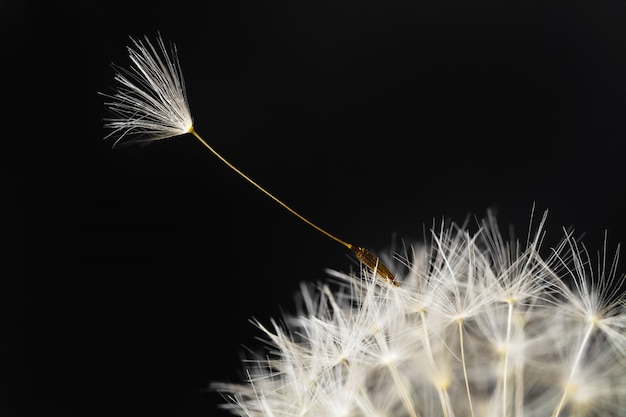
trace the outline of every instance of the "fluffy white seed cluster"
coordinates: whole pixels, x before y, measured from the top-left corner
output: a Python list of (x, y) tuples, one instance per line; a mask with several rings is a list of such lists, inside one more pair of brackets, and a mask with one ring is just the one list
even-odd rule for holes
[(358, 276), (330, 271), (336, 282), (301, 286), (299, 311), (282, 322), (273, 321), (267, 326), (255, 320), (267, 343), (267, 350), (245, 363), (247, 380), (240, 383), (215, 382), (211, 387), (225, 396), (224, 406), (238, 416), (289, 417), (301, 416), (364, 417), (521, 417), (626, 416), (626, 299), (621, 292), (624, 277), (616, 274), (617, 255), (608, 259), (605, 247), (592, 262), (588, 253), (567, 231), (561, 243), (545, 256), (539, 255), (545, 216), (526, 242), (504, 241), (493, 216), (489, 214), (472, 234), (465, 225), (437, 226), (429, 242), (408, 249), (406, 254), (386, 264), (394, 266), (401, 285), (395, 288), (364, 268)]

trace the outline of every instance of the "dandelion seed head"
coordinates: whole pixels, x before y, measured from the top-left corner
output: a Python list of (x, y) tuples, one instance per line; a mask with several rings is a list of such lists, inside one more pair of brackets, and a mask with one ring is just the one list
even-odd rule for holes
[(492, 217), (488, 217), (474, 234), (457, 225), (432, 229), (432, 245), (415, 244), (412, 258), (396, 258), (400, 287), (392, 287), (365, 269), (359, 275), (328, 271), (337, 284), (303, 285), (297, 314), (285, 317), (284, 325), (259, 326), (268, 339), (268, 351), (259, 352), (259, 359), (271, 355), (271, 360), (257, 360), (254, 379), (237, 384), (213, 383), (212, 388), (224, 394), (226, 408), (241, 416), (297, 416), (520, 417), (622, 416), (626, 400), (626, 314), (623, 294), (609, 289), (616, 267), (600, 268), (598, 272), (569, 234), (547, 257), (541, 254), (542, 219), (539, 229), (522, 245), (505, 243)]

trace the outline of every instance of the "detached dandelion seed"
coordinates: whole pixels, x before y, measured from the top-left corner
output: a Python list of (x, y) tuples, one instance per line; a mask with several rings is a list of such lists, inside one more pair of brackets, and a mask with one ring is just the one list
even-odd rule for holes
[(394, 285), (398, 285), (393, 273), (375, 256), (365, 248), (353, 245), (337, 237), (309, 220), (284, 203), (237, 168), (205, 141), (195, 129), (187, 98), (185, 86), (176, 48), (173, 43), (168, 50), (159, 34), (155, 48), (146, 36), (143, 41), (131, 38), (132, 45), (127, 48), (131, 66), (129, 70), (114, 64), (116, 72), (114, 79), (119, 84), (114, 94), (102, 94), (110, 100), (104, 103), (114, 116), (105, 120), (105, 128), (113, 130), (105, 138), (115, 138), (114, 146), (122, 142), (149, 142), (189, 134), (193, 135), (200, 143), (237, 174), (300, 220), (353, 252), (363, 265), (375, 272), (376, 275)]

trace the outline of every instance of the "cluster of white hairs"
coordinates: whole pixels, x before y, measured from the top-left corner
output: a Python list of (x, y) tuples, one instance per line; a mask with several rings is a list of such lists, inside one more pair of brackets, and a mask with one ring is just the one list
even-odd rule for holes
[(338, 282), (301, 286), (299, 311), (282, 322), (272, 321), (269, 327), (256, 320), (268, 348), (246, 361), (246, 382), (231, 383), (217, 382), (212, 387), (226, 397), (225, 407), (238, 415), (254, 417), (313, 416), (507, 417), (626, 416), (626, 300), (620, 291), (625, 277), (616, 276), (617, 255), (608, 259), (605, 247), (593, 263), (584, 247), (567, 231), (561, 243), (546, 256), (539, 255), (545, 215), (531, 239), (523, 243), (504, 240), (493, 215), (488, 215), (473, 234), (464, 226), (451, 224), (433, 229), (430, 242), (417, 245), (395, 261), (399, 286), (395, 287), (365, 268), (357, 275), (331, 272)]
[[(216, 382), (211, 387), (225, 396), (224, 407), (239, 415), (251, 417), (402, 417), (523, 417), (626, 416), (626, 299), (622, 292), (625, 276), (617, 274), (617, 254), (611, 258), (604, 247), (593, 261), (584, 247), (566, 230), (563, 240), (544, 256), (540, 252), (546, 215), (524, 242), (503, 239), (493, 215), (488, 215), (472, 234), (466, 226), (451, 223), (432, 228), (429, 240), (411, 247), (401, 256), (389, 257), (376, 265), (371, 255), (357, 248), (366, 264), (358, 275), (331, 272), (334, 282), (302, 286), (299, 312), (267, 325), (254, 321), (266, 339), (268, 349), (246, 363), (247, 380), (234, 383)], [(148, 41), (133, 40), (134, 48), (129, 47), (130, 70), (116, 67), (117, 90), (105, 104), (114, 115), (105, 125), (117, 139), (158, 140), (190, 133), (232, 169), (299, 218), (348, 247), (354, 248), (307, 221), (234, 167), (206, 143), (194, 129), (175, 48), (168, 50), (159, 36), (157, 49)], [(393, 275), (376, 273), (376, 266), (392, 265)]]

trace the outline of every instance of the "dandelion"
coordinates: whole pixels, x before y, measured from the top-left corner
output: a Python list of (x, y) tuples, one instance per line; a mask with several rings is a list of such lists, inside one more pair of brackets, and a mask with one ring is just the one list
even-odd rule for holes
[(117, 87), (104, 104), (114, 115), (104, 123), (115, 143), (154, 141), (189, 134), (237, 174), (303, 222), (352, 251), (364, 266), (357, 275), (328, 270), (333, 282), (301, 285), (298, 309), (282, 321), (252, 321), (264, 339), (265, 347), (244, 362), (247, 380), (231, 382), (215, 381), (210, 387), (225, 397), (224, 407), (236, 415), (251, 417), (384, 417), (533, 417), (626, 416), (626, 298), (623, 291), (626, 277), (617, 273), (618, 254), (610, 259), (605, 246), (594, 263), (583, 245), (566, 232), (562, 242), (544, 257), (542, 247), (546, 214), (536, 227), (531, 219), (527, 241), (505, 241), (491, 212), (472, 229), (466, 224), (445, 223), (431, 228), (429, 240), (409, 246), (405, 254), (385, 254), (383, 262), (364, 248), (350, 244), (309, 221), (240, 171), (208, 144), (195, 130), (175, 45), (168, 47), (159, 36), (156, 47), (147, 39), (133, 39), (129, 49), (130, 69), (115, 66)]
[(328, 271), (334, 282), (301, 286), (299, 309), (285, 316), (282, 326), (273, 321), (271, 329), (256, 321), (268, 346), (245, 362), (248, 380), (239, 382), (214, 382), (211, 387), (225, 396), (223, 407), (240, 416), (314, 416), (533, 417), (626, 416), (626, 342), (622, 333), (626, 318), (625, 297), (620, 290), (625, 277), (617, 275), (617, 255), (609, 262), (605, 247), (599, 256), (599, 266), (594, 266), (580, 244), (567, 232), (560, 244), (545, 256), (541, 255), (546, 214), (526, 242), (503, 240), (494, 215), (489, 213), (473, 233), (467, 225), (450, 224), (432, 228), (430, 242), (412, 245), (405, 255), (395, 255), (400, 287), (389, 286), (366, 269), (357, 274)]

